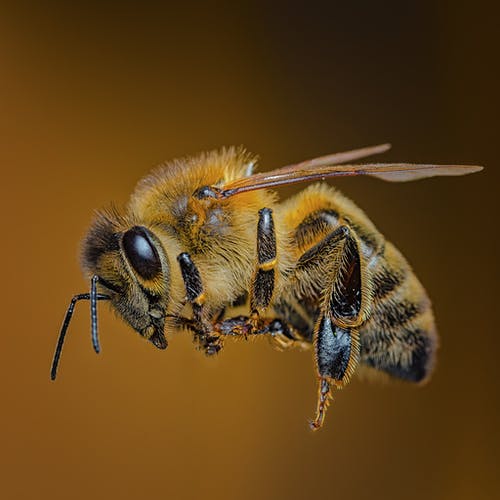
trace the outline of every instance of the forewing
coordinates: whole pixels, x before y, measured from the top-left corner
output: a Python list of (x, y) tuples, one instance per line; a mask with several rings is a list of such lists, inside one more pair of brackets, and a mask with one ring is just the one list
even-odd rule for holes
[[(484, 167), (468, 165), (445, 165), (397, 163), (379, 164), (325, 165), (315, 163), (315, 159), (309, 161), (240, 179), (227, 184), (223, 187), (221, 195), (227, 197), (240, 193), (259, 189), (270, 188), (308, 181), (321, 180), (332, 177), (366, 175), (393, 182), (406, 182), (428, 177), (441, 176), (454, 176), (465, 175), (480, 171)], [(322, 156), (318, 161), (322, 162)]]

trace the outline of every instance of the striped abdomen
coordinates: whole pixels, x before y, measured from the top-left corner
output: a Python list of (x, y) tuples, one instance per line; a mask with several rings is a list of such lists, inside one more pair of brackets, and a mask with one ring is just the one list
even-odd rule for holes
[(396, 377), (411, 381), (418, 382), (425, 380), (431, 373), (434, 363), (437, 340), (436, 330), (430, 301), (425, 290), (400, 252), (391, 243), (386, 242), (378, 255), (374, 256), (369, 264), (372, 283), (373, 299), (370, 318), (360, 327), (361, 347), (361, 361), (366, 364)]
[[(437, 344), (437, 338), (431, 304), (425, 290), (403, 256), (391, 243), (386, 241), (367, 216), (353, 203), (337, 191), (322, 185), (313, 185), (283, 204), (283, 218), (294, 237), (298, 258), (343, 223), (355, 233), (363, 258), (361, 264), (367, 268), (364, 276), (367, 292), (371, 298), (371, 305), (368, 317), (359, 328), (361, 349), (360, 362), (401, 379), (417, 382), (425, 380), (432, 370)], [(306, 340), (311, 340), (313, 325), (319, 313), (322, 293), (334, 277), (325, 272), (316, 273), (312, 270), (297, 277), (296, 287), (289, 298), (279, 304), (277, 310), (298, 329)]]

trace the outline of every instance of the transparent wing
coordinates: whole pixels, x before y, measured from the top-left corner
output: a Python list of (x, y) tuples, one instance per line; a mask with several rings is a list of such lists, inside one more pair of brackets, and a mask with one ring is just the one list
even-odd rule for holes
[(253, 190), (270, 188), (302, 182), (327, 179), (331, 177), (365, 175), (393, 182), (406, 182), (428, 177), (441, 176), (454, 176), (465, 175), (483, 170), (481, 166), (461, 165), (410, 164), (404, 163), (372, 164), (337, 164), (339, 163), (383, 152), (389, 149), (390, 145), (382, 145), (329, 155), (266, 172), (235, 180), (223, 186), (220, 196), (227, 197)]
[(299, 170), (307, 170), (323, 166), (330, 166), (348, 163), (366, 157), (384, 153), (392, 147), (389, 143), (361, 148), (344, 152), (330, 154), (298, 163), (282, 167), (268, 173), (256, 174), (258, 176), (266, 175), (271, 173), (276, 174)]

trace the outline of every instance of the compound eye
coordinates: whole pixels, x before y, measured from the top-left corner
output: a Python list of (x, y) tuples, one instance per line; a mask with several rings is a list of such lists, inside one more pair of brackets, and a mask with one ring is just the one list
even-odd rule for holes
[(161, 271), (161, 262), (157, 251), (151, 241), (148, 230), (144, 227), (136, 226), (127, 231), (123, 236), (122, 243), (124, 251), (129, 262), (138, 275), (145, 279), (151, 279), (157, 276)]

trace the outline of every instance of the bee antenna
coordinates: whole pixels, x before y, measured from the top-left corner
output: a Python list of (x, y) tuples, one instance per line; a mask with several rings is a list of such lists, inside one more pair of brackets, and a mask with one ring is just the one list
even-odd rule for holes
[(100, 348), (98, 336), (97, 319), (97, 289), (96, 285), (99, 278), (96, 274), (91, 278), (90, 299), (91, 321), (91, 334), (93, 347), (96, 353), (100, 353)]
[(95, 351), (98, 353), (100, 349), (98, 338), (97, 321), (97, 301), (102, 300), (110, 300), (110, 296), (103, 294), (98, 294), (96, 287), (98, 279), (98, 275), (94, 275), (91, 280), (91, 288), (90, 293), (78, 294), (74, 296), (71, 300), (65, 315), (58, 339), (55, 351), (51, 368), (51, 379), (55, 380), (62, 350), (69, 325), (71, 321), (76, 303), (81, 300), (90, 300), (91, 304), (91, 325), (92, 341)]

